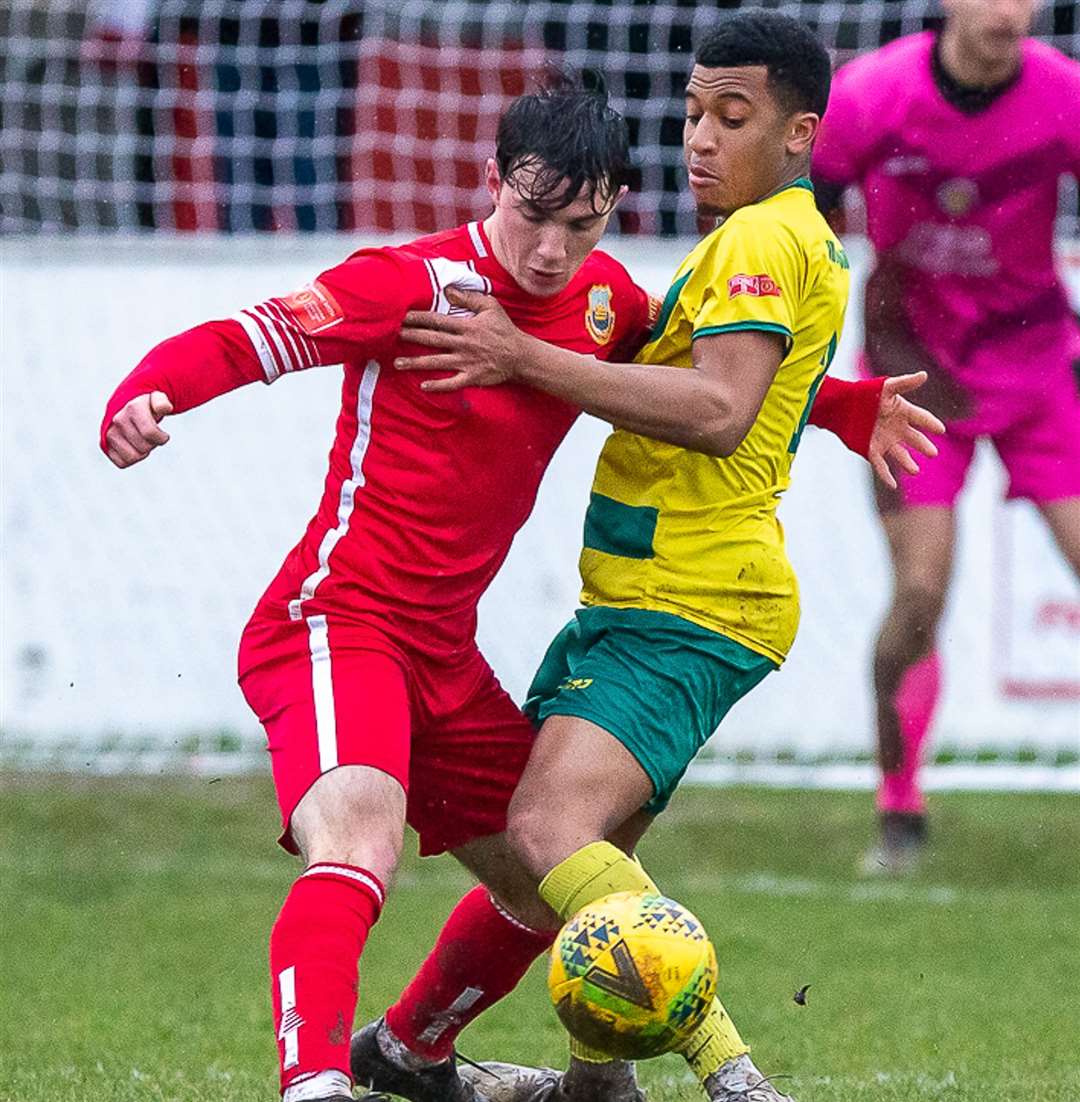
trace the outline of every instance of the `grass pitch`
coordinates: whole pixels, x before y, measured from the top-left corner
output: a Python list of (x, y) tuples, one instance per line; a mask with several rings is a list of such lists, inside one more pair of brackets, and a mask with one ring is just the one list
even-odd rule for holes
[[(933, 801), (934, 852), (922, 873), (907, 882), (866, 883), (855, 876), (856, 859), (871, 839), (870, 798), (853, 794), (693, 789), (682, 792), (641, 851), (660, 886), (695, 910), (711, 930), (721, 963), (721, 993), (764, 1070), (792, 1076), (778, 1082), (802, 1102), (909, 1102), (1076, 1102), (1080, 1097), (1080, 803), (1075, 796), (953, 795)], [(152, 780), (9, 776), (0, 781), (0, 1099), (4, 1102), (253, 1102), (277, 1097), (264, 956), (267, 933), (295, 869), (273, 844), (277, 815), (268, 779)], [(360, 1020), (379, 1014), (409, 977), (469, 879), (450, 861), (407, 860), (361, 965)], [(561, 1064), (565, 1043), (537, 966), (517, 992), (465, 1032), (460, 1047), (468, 1056)], [(702, 1098), (677, 1058), (664, 1057), (641, 1067), (653, 1102), (688, 1102)], [(807, 983), (807, 1006), (796, 1006), (792, 995)]]

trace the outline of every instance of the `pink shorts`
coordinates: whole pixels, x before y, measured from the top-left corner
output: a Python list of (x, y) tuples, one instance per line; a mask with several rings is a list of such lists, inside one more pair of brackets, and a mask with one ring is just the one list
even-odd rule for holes
[(980, 430), (978, 423), (964, 422), (948, 425), (946, 436), (936, 438), (939, 454), (933, 458), (919, 456), (920, 474), (913, 476), (903, 475), (898, 479), (904, 503), (907, 507), (953, 506), (962, 488), (979, 437), (990, 439), (1008, 474), (1007, 498), (1025, 498), (1037, 503), (1046, 503), (1080, 495), (1080, 399), (1074, 389), (1055, 398), (1049, 397), (1018, 411), (1016, 418), (987, 432)]
[[(947, 434), (935, 439), (939, 454), (933, 458), (917, 456), (920, 474), (897, 476), (903, 507), (953, 507), (963, 485), (979, 439), (990, 439), (1008, 474), (1007, 498), (1028, 498), (1039, 505), (1080, 495), (1080, 394), (1074, 372), (1065, 369), (1055, 386), (1010, 398), (1005, 393), (991, 390), (975, 398), (980, 412), (971, 417), (951, 421), (946, 415)], [(870, 376), (865, 356), (860, 357), (860, 374)], [(920, 400), (918, 390), (911, 397), (917, 404)]]
[(409, 652), (379, 630), (313, 615), (296, 622), (257, 611), (245, 629), (240, 645), (239, 678), (243, 694), (265, 728), (282, 820), (281, 845), (296, 853), (288, 825), (296, 805), (319, 776), (339, 766), (353, 764), (375, 767), (398, 780), (407, 792), (407, 820), (419, 834), (421, 855), (439, 853), (505, 829), (507, 808), (529, 756), (535, 733), (476, 648), (449, 661)]

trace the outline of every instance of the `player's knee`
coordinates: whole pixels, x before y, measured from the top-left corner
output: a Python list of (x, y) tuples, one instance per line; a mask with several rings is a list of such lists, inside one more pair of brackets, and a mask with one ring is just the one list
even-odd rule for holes
[(510, 845), (516, 857), (537, 881), (543, 878), (549, 871), (591, 838), (593, 832), (588, 824), (581, 821), (582, 803), (555, 806), (532, 799), (514, 800), (509, 810), (506, 834)]
[(946, 596), (946, 585), (935, 579), (913, 579), (903, 583), (898, 587), (894, 603), (893, 615), (901, 621), (902, 633), (908, 636), (913, 646), (922, 651), (928, 645), (935, 632), (943, 610)]
[(349, 765), (323, 775), (305, 795), (293, 814), (290, 825), (293, 837), (306, 864), (329, 862), (353, 865), (366, 869), (387, 882), (397, 866), (403, 843), (405, 805), (404, 794), (398, 783), (378, 770)]
[(474, 840), (454, 850), (454, 856), (486, 886), (498, 905), (519, 922), (534, 929), (554, 929), (560, 924), (554, 913), (538, 896), (539, 879), (529, 871), (515, 854), (505, 833)]
[(528, 801), (514, 801), (508, 812), (506, 838), (515, 857), (538, 882), (546, 873), (545, 862), (545, 850), (543, 834), (543, 824), (536, 810)]

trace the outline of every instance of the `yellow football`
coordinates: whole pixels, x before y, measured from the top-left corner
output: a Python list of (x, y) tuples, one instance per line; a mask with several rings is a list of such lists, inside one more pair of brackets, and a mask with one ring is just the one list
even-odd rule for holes
[(548, 985), (557, 1012), (566, 1029), (582, 1043), (618, 1058), (643, 1059), (669, 1051), (691, 1035), (704, 1018), (716, 994), (717, 964), (714, 949), (700, 921), (678, 902), (657, 894), (626, 892), (600, 898), (574, 915), (559, 932), (552, 950)]

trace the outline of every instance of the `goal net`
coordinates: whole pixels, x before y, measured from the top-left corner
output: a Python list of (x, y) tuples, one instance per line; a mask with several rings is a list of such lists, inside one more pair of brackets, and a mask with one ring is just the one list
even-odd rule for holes
[[(638, 177), (614, 227), (621, 233), (694, 234), (697, 226), (681, 175), (682, 94), (695, 43), (732, 3), (654, 2), (464, 2), (460, 0), (246, 0), (242, 5), (222, 0), (11, 0), (0, 7), (1, 225), (5, 232), (216, 231), (425, 231), (485, 212), (478, 171), (505, 102), (529, 86), (546, 64), (601, 74), (630, 127)], [(805, 1), (767, 4), (807, 20), (839, 60), (935, 24), (936, 6), (926, 0)], [(1074, 57), (1080, 47), (1080, 17), (1075, 3), (1055, 0), (1040, 6), (1037, 34)], [(1074, 191), (1064, 198), (1062, 234), (1076, 235), (1078, 210)]]
[[(182, 758), (219, 771), (261, 759), (261, 734), (234, 685), (235, 641), (252, 606), (318, 502), (338, 399), (339, 375), (332, 369), (227, 396), (172, 423), (173, 442), (146, 464), (120, 474), (96, 451), (97, 425), (108, 393), (153, 343), (190, 325), (297, 287), (360, 245), (486, 215), (478, 170), (491, 150), (498, 113), (549, 64), (601, 72), (634, 137), (637, 180), (606, 244), (650, 290), (662, 293), (687, 244), (656, 237), (696, 232), (680, 176), (681, 92), (694, 42), (717, 15), (716, 5), (677, 3), (227, 2), (26, 0), (0, 7), (0, 223), (4, 232), (0, 438), (3, 497), (0, 650), (0, 760), (98, 768), (153, 769)], [(983, 456), (966, 502), (957, 589), (942, 633), (948, 680), (937, 745), (958, 758), (1020, 758), (1075, 768), (1080, 720), (1080, 592), (1023, 506), (1001, 507), (1001, 471)], [(716, 767), (758, 761), (836, 766), (870, 759), (872, 712), (867, 673), (873, 630), (889, 593), (886, 562), (862, 467), (832, 440), (809, 432), (799, 454), (799, 477), (781, 512), (803, 589), (804, 623), (791, 662), (734, 712), (705, 759)], [(519, 700), (544, 646), (576, 605), (575, 565), (589, 480), (604, 426), (584, 420), (555, 460), (536, 510), (481, 610), (481, 646)], [(811, 22), (841, 58), (929, 24), (934, 9), (909, 0), (781, 5)], [(1076, 5), (1059, 2), (1042, 6), (1038, 34), (1065, 51), (1077, 52)], [(1061, 235), (1077, 236), (1076, 194), (1062, 195)], [(860, 329), (854, 310), (837, 367), (849, 371)]]

